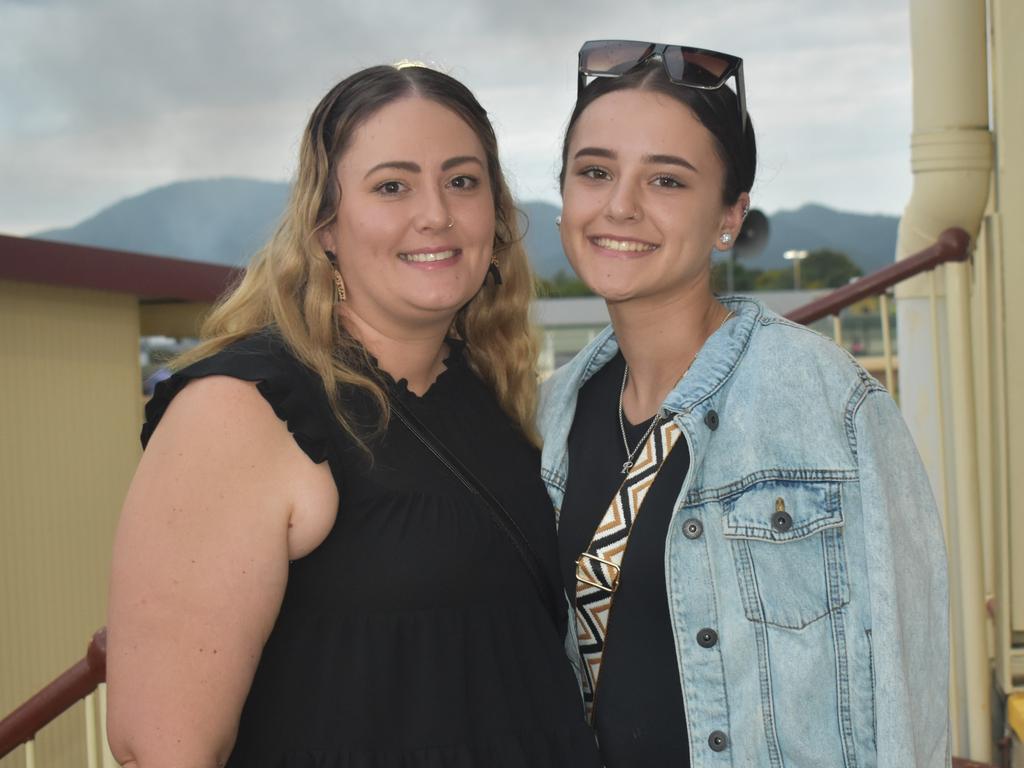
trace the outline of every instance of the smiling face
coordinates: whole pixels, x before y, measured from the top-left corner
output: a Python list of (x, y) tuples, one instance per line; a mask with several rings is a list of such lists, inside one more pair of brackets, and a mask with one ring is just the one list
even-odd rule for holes
[(342, 319), (348, 329), (357, 335), (362, 324), (391, 337), (448, 327), (456, 312), (480, 290), (492, 254), (495, 232), (495, 210), (484, 147), (470, 126), (453, 111), (433, 101), (414, 96), (392, 102), (373, 114), (355, 130), (336, 167), (341, 194), (334, 221), (320, 233), (324, 248), (336, 252), (348, 297), (342, 305)]
[(590, 288), (611, 303), (634, 300), (671, 301), (697, 293), (710, 294), (710, 254), (724, 231), (735, 237), (742, 223), (742, 209), (750, 199), (745, 193), (732, 205), (723, 205), (724, 167), (715, 149), (714, 138), (685, 105), (672, 98), (650, 91), (631, 89), (611, 92), (598, 98), (584, 110), (571, 130), (563, 192), (562, 243), (573, 268)]

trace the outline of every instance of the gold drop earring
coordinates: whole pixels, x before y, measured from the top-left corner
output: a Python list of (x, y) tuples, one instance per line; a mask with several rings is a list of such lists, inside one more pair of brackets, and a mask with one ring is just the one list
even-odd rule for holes
[(336, 299), (339, 303), (346, 301), (347, 295), (344, 283), (339, 269), (336, 255), (333, 251), (325, 250), (325, 255), (332, 266), (333, 278), (335, 286)]

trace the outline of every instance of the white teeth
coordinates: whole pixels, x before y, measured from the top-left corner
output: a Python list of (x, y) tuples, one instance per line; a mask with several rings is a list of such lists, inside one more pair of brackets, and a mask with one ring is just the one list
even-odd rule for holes
[(451, 250), (446, 251), (426, 253), (400, 253), (399, 258), (404, 261), (421, 263), (426, 262), (433, 262), (446, 260), (452, 258), (457, 251)]
[(608, 238), (597, 238), (593, 241), (602, 248), (624, 252), (641, 252), (654, 250), (656, 246), (652, 244), (644, 243), (633, 241), (621, 241)]

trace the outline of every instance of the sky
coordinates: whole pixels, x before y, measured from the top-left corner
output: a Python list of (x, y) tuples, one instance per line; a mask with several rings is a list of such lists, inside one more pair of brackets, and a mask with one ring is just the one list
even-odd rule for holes
[(690, 0), (385, 0), (289, 0), (0, 0), (0, 233), (20, 235), (75, 224), (118, 200), (179, 180), (226, 176), (288, 181), (294, 172), (301, 130), (317, 101), (338, 80), (362, 67), (405, 59), (423, 60), (466, 82), (489, 112), (496, 127), (509, 183), (520, 200), (559, 201), (556, 179), (561, 137), (575, 96), (576, 51), (585, 39), (614, 38), (685, 44), (731, 53), (743, 57), (748, 107), (757, 133), (759, 164), (753, 204), (769, 213), (813, 202), (848, 211), (899, 214), (910, 195), (911, 88), (908, 0), (866, 0), (844, 4), (813, 0), (734, 0), (718, 3)]

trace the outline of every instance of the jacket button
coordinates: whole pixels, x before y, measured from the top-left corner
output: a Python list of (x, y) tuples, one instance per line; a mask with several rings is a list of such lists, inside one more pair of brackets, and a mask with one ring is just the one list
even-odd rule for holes
[(724, 732), (715, 730), (711, 733), (708, 739), (708, 743), (711, 749), (716, 752), (724, 751), (728, 745), (728, 737)]
[(779, 532), (788, 532), (792, 527), (792, 518), (787, 512), (782, 511), (774, 513), (772, 520), (772, 524), (775, 530)]
[(709, 410), (706, 414), (704, 418), (705, 423), (710, 430), (715, 431), (719, 425), (719, 416), (715, 410)]
[(702, 628), (697, 634), (697, 641), (700, 646), (704, 648), (712, 648), (717, 642), (718, 638), (717, 634), (713, 629), (707, 628)]
[(687, 519), (683, 524), (683, 531), (685, 536), (689, 539), (693, 540), (697, 539), (702, 535), (703, 527), (701, 521), (695, 518)]

